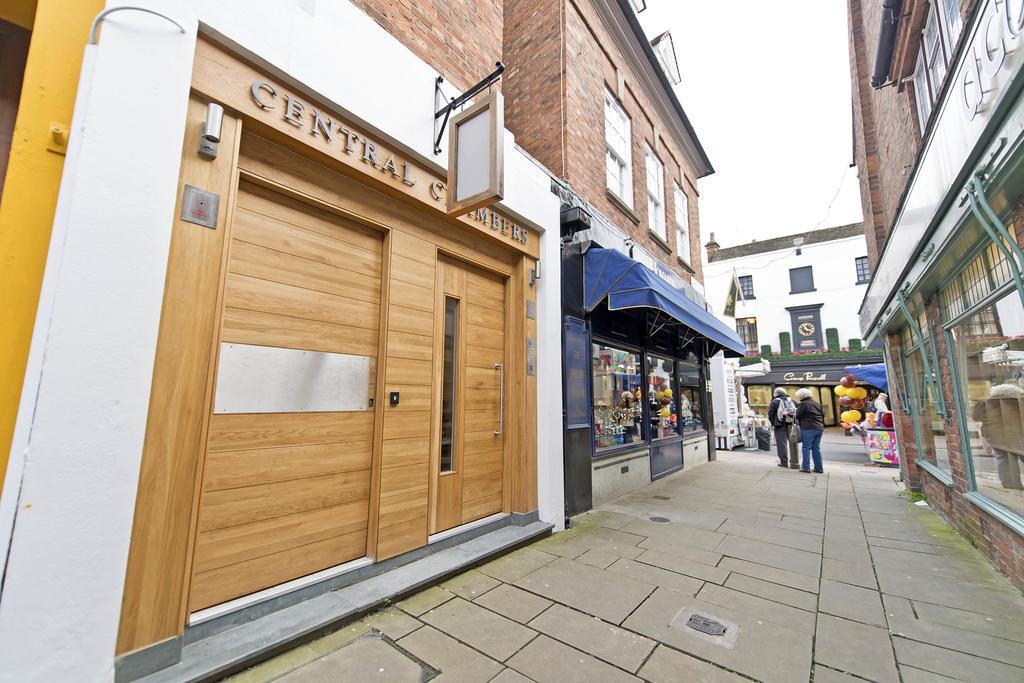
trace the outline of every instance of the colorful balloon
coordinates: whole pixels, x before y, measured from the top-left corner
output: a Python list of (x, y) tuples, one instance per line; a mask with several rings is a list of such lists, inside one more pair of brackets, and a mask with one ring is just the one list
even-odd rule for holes
[(838, 400), (838, 404), (843, 407), (849, 407), (854, 400), (846, 396), (841, 396)]
[(834, 388), (834, 392), (836, 395), (841, 397), (846, 396), (847, 390), (847, 386), (840, 384)]

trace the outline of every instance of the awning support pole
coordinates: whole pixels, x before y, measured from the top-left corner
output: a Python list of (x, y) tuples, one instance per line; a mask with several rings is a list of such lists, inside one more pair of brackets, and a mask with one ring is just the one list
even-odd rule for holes
[(934, 339), (930, 350), (925, 348), (925, 339), (921, 330), (912, 316), (907, 306), (905, 297), (902, 291), (898, 295), (898, 303), (908, 325), (919, 340), (921, 355), (925, 373), (925, 380), (936, 400), (938, 412), (944, 419), (948, 417), (943, 394), (938, 388), (935, 375), (932, 371), (932, 361), (929, 357), (934, 350)]
[(998, 217), (988, 201), (983, 189), (981, 174), (975, 174), (968, 184), (968, 198), (970, 202), (972, 212), (983, 228), (990, 239), (1004, 255), (1010, 268), (1019, 296), (1024, 304), (1024, 279), (1021, 272), (1021, 264), (1024, 264), (1024, 253)]

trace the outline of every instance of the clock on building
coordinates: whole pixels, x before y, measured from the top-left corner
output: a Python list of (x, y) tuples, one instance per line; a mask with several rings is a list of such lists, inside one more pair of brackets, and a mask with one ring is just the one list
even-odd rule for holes
[(798, 326), (798, 331), (800, 335), (805, 337), (814, 335), (816, 331), (816, 328), (814, 324), (810, 322), (803, 322)]

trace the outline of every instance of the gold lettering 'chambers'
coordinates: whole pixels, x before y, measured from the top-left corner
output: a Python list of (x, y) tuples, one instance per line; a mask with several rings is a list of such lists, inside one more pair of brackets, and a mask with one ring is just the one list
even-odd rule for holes
[(259, 80), (251, 84), (250, 93), (257, 106), (266, 111), (281, 109), (282, 120), (298, 128), (309, 128), (311, 137), (320, 137), (325, 143), (338, 145), (345, 154), (356, 154), (365, 163), (411, 187), (417, 185), (408, 162), (403, 160), (398, 161), (391, 155), (384, 156), (378, 152), (378, 145), (367, 137), (353, 131), (315, 108), (309, 108), (300, 100), (289, 94), (282, 94), (279, 102), (277, 89), (267, 81)]

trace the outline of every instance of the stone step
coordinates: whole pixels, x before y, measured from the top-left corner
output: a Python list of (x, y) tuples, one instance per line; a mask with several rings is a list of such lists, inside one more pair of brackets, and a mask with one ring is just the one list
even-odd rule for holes
[(303, 643), (335, 630), (383, 605), (433, 585), (448, 577), (550, 534), (553, 525), (537, 521), (522, 526), (508, 525), (346, 587), (331, 591), (184, 646), (179, 663), (137, 680), (148, 683), (212, 681), (245, 669)]

